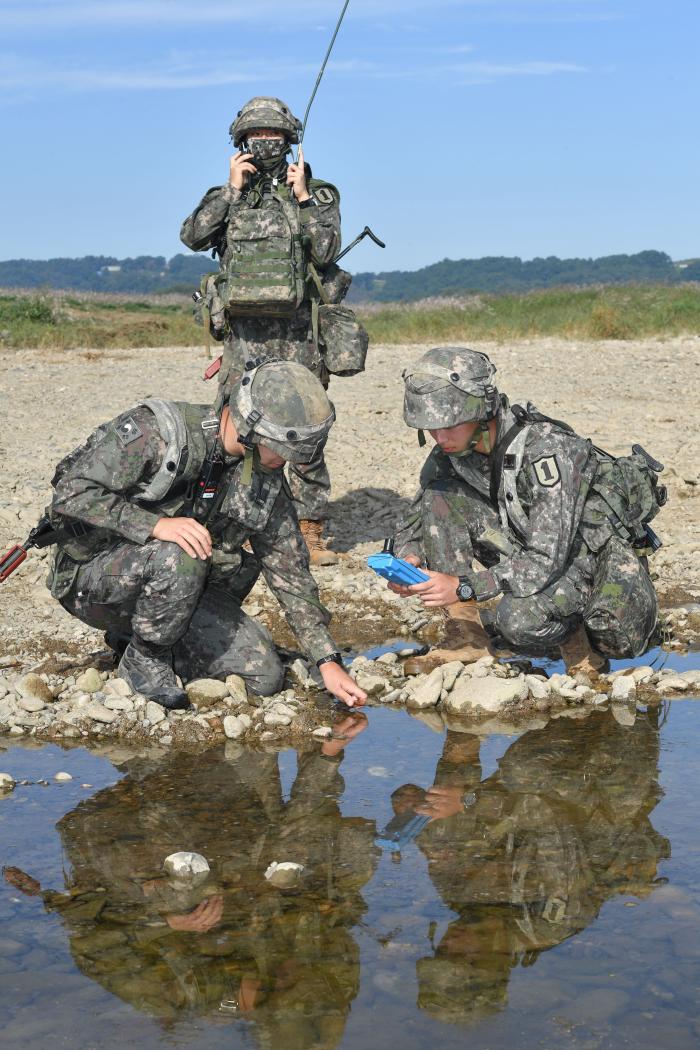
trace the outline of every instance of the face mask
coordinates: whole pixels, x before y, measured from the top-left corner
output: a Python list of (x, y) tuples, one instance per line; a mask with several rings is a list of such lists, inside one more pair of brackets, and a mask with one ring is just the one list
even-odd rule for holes
[(259, 172), (272, 172), (283, 163), (289, 148), (285, 139), (273, 138), (254, 138), (243, 144), (244, 151), (253, 154), (253, 162)]

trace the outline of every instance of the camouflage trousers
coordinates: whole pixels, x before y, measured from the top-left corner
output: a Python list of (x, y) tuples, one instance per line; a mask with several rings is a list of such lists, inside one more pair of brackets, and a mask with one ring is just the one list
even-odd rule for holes
[(231, 673), (243, 677), (251, 691), (259, 695), (270, 695), (281, 687), (284, 671), (269, 632), (243, 612), (240, 605), (257, 579), (260, 567), (254, 557), (246, 556), (239, 572), (232, 577), (226, 577), (207, 561), (191, 558), (176, 544), (153, 540), (142, 546), (126, 542), (99, 554), (81, 566), (71, 590), (60, 602), (66, 610), (90, 626), (129, 637), (133, 634), (150, 643), (173, 648), (173, 666), (184, 681), (203, 677), (223, 679)]
[[(614, 535), (597, 555), (589, 550), (582, 538), (577, 536), (567, 565), (559, 578), (541, 591), (526, 597), (504, 594), (493, 612), (484, 610), (484, 626), (514, 649), (534, 655), (556, 648), (583, 622), (594, 647), (606, 656), (617, 658), (635, 656), (643, 652), (655, 627), (658, 611), (657, 598), (646, 567), (629, 545)], [(479, 538), (487, 528), (502, 529), (497, 513), (485, 498), (460, 481), (448, 479), (434, 482), (423, 494), (421, 506), (424, 561), (430, 569), (457, 575), (469, 574), (474, 557), (488, 568), (498, 562), (498, 556), (480, 545)]]
[[(309, 338), (311, 331), (311, 317), (309, 307), (305, 305), (291, 318), (231, 319), (231, 332), (224, 344), (219, 390), (226, 395), (230, 386), (242, 373), (247, 362), (258, 359), (278, 359), (300, 363), (314, 373), (327, 389), (328, 376), (315, 343)], [(326, 518), (331, 486), (329, 473), (325, 461), (325, 441), (313, 461), (303, 466), (290, 464), (287, 470), (289, 484), (298, 519), (322, 520)]]

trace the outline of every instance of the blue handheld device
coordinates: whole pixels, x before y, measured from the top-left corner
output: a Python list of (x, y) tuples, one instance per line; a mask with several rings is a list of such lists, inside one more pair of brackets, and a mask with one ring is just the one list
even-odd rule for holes
[(390, 538), (385, 540), (383, 552), (368, 557), (368, 565), (378, 574), (392, 583), (408, 586), (427, 581), (430, 577), (420, 569), (401, 559), (394, 556), (393, 551), (393, 540)]
[(396, 816), (391, 820), (382, 833), (377, 836), (376, 841), (379, 846), (393, 853), (398, 853), (419, 835), (425, 826), (430, 822), (431, 818), (410, 811)]

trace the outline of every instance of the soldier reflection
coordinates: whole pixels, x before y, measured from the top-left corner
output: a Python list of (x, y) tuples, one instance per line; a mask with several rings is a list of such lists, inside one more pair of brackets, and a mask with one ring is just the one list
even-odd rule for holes
[[(296, 1048), (337, 1046), (359, 986), (359, 949), (350, 931), (367, 909), (361, 892), (376, 866), (375, 824), (366, 818), (341, 816), (339, 801), (345, 786), (340, 771), (344, 748), (368, 725), (365, 715), (354, 713), (335, 726), (334, 738), (298, 755), (297, 773), (288, 802), (282, 794), (277, 753), (248, 751), (229, 745), (229, 762), (222, 753), (172, 756), (155, 768), (134, 760), (122, 781), (80, 804), (57, 824), (70, 869), (65, 892), (42, 891), (35, 881), (17, 869), (6, 869), (5, 877), (27, 893), (41, 893), (47, 908), (59, 913), (69, 934), (71, 951), (79, 968), (121, 999), (169, 1023), (191, 1014), (228, 1021), (240, 1017), (249, 1021), (254, 1039), (262, 1046)], [(193, 887), (162, 876), (163, 858), (183, 848), (205, 855), (212, 871), (205, 882)], [(306, 868), (298, 889), (279, 891), (264, 879), (265, 869), (272, 860), (296, 861)]]
[(619, 726), (608, 712), (592, 713), (584, 723), (561, 718), (518, 738), (500, 760), (497, 771), (482, 781), (478, 737), (448, 732), (433, 784), (427, 791), (407, 784), (393, 796), (395, 812), (411, 811), (432, 818), (415, 840), (428, 860), (429, 874), (444, 903), (458, 914), (429, 956), (417, 961), (418, 1005), (437, 1019), (455, 1023), (471, 1021), (505, 1006), (510, 972), (516, 965), (533, 965), (539, 954), (581, 931), (595, 919), (604, 902), (618, 893), (647, 897), (657, 883), (658, 862), (670, 855), (670, 843), (651, 826), (650, 815), (663, 794), (658, 782), (659, 737), (655, 713), (639, 714), (633, 727)]

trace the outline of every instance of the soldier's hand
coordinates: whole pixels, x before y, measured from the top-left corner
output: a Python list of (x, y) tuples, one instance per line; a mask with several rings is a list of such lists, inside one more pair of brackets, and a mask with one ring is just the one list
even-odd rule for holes
[(298, 162), (289, 164), (287, 171), (287, 185), (291, 187), (295, 197), (298, 202), (306, 201), (311, 197), (307, 187), (303, 151), (300, 146), (299, 153)]
[[(388, 582), (387, 585), (390, 590), (404, 598), (413, 596), (411, 588), (404, 585)], [(420, 567), (420, 558), (415, 555), (408, 554), (403, 560), (416, 567)]]
[(229, 182), (235, 189), (242, 190), (245, 186), (250, 174), (255, 174), (257, 170), (255, 166), (252, 162), (253, 155), (248, 153), (238, 153), (231, 157), (230, 162), (230, 171)]
[(360, 712), (356, 712), (351, 715), (346, 716), (340, 723), (336, 723), (333, 728), (333, 738), (324, 742), (321, 749), (323, 755), (333, 757), (340, 753), (353, 739), (367, 728), (369, 724), (366, 714)]
[(222, 917), (224, 900), (222, 895), (216, 895), (201, 902), (192, 912), (182, 915), (171, 914), (164, 917), (172, 930), (190, 932), (206, 932), (218, 925)]
[(326, 689), (343, 702), (350, 707), (363, 706), (367, 700), (367, 695), (338, 663), (323, 663), (319, 669)]
[(456, 786), (443, 786), (433, 785), (426, 793), (425, 801), (414, 811), (421, 815), (427, 816), (434, 820), (444, 819), (463, 811), (463, 796), (462, 789)]
[(205, 560), (212, 555), (212, 537), (206, 528), (194, 519), (186, 517), (163, 517), (157, 522), (152, 531), (152, 536), (158, 540), (175, 543), (193, 558), (198, 558)]
[(457, 576), (425, 570), (430, 579), (407, 588), (410, 595), (418, 595), (426, 608), (434, 608), (443, 607), (454, 603), (458, 600), (456, 591), (460, 581)]

